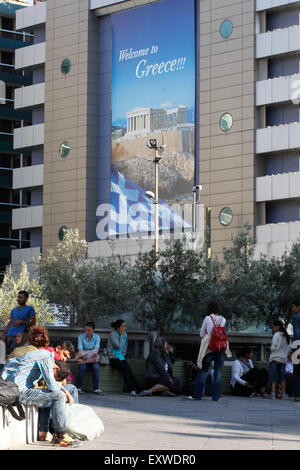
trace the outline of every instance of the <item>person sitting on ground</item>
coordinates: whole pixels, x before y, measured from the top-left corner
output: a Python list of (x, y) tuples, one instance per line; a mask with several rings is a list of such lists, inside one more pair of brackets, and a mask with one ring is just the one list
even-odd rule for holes
[(267, 398), (266, 389), (268, 381), (268, 373), (265, 369), (261, 369), (254, 367), (251, 359), (253, 355), (252, 349), (245, 347), (237, 352), (237, 359), (233, 362), (232, 367), (231, 390), (233, 395), (247, 397), (254, 395)]
[(128, 339), (126, 331), (126, 324), (124, 320), (120, 319), (110, 324), (114, 330), (114, 331), (110, 333), (107, 344), (107, 351), (115, 356), (114, 358), (110, 358), (110, 366), (115, 369), (119, 370), (123, 377), (127, 388), (131, 396), (135, 396), (141, 389), (133, 373), (129, 363), (125, 358), (127, 352), (128, 346)]
[(280, 383), (280, 398), (285, 399), (287, 398), (286, 391), (285, 372), (285, 368), (288, 354), (289, 350), (290, 339), (288, 334), (281, 321), (274, 321), (272, 329), (274, 334), (272, 339), (272, 343), (270, 347), (271, 354), (269, 359), (270, 363), (269, 370), (269, 380), (271, 384), (271, 393), (270, 398), (275, 400), (276, 396), (276, 385)]
[(173, 348), (162, 336), (154, 342), (154, 348), (146, 360), (146, 385), (147, 389), (143, 391), (138, 395), (145, 396), (163, 392), (164, 396), (175, 396), (181, 393), (181, 386), (178, 378), (173, 376), (173, 372), (172, 367), (175, 361)]
[[(24, 356), (9, 359), (2, 371), (2, 379), (15, 383), (18, 387), (20, 392), (20, 403), (26, 405), (33, 405), (38, 407), (51, 406), (54, 433), (53, 438), (53, 442), (58, 444), (63, 447), (69, 446), (73, 444), (73, 440), (65, 433), (66, 419), (66, 399), (72, 406), (73, 400), (69, 392), (63, 387), (59, 388), (56, 382), (53, 369), (58, 367), (54, 363), (48, 351), (36, 349), (23, 355)], [(34, 386), (42, 377), (46, 388), (34, 388)]]
[(25, 331), (30, 327), (36, 324), (36, 319), (34, 307), (26, 304), (28, 300), (29, 296), (28, 291), (19, 291), (17, 298), (18, 306), (12, 309), (10, 314), (10, 318), (6, 326), (2, 336), (2, 340), (5, 341), (6, 347), (6, 353), (8, 357), (16, 346), (16, 337), (19, 332)]
[[(100, 348), (100, 344), (101, 340), (99, 335), (95, 334), (95, 326), (94, 322), (87, 322), (84, 327), (85, 333), (81, 334), (78, 339), (78, 354), (79, 352), (81, 362), (86, 360), (88, 356), (90, 357), (94, 357), (95, 361), (91, 363), (93, 375), (93, 386), (95, 394), (100, 394), (104, 393), (99, 389), (99, 360), (97, 360)], [(82, 394), (83, 393), (82, 386), (83, 380), (87, 369), (88, 363), (80, 363), (80, 367), (79, 372), (77, 379), (77, 384), (78, 392)]]

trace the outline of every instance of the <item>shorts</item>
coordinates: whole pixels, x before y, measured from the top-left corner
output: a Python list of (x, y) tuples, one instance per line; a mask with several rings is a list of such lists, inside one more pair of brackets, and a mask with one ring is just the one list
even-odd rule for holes
[(269, 369), (269, 381), (272, 383), (278, 383), (278, 384), (285, 381), (285, 364), (280, 363), (276, 361), (272, 361), (270, 364)]

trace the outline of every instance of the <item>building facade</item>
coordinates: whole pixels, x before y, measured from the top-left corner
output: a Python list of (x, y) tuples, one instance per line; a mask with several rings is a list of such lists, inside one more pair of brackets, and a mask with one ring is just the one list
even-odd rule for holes
[[(119, 139), (141, 132), (152, 139), (155, 128), (164, 129), (175, 126), (185, 128), (194, 124), (194, 134), (190, 131), (165, 137), (175, 143), (180, 140), (181, 152), (170, 153), (167, 157), (187, 169), (191, 151), (195, 154), (194, 174), (190, 175), (191, 183), (203, 185), (200, 200), (210, 215), (210, 244), (213, 255), (221, 255), (223, 247), (230, 244), (231, 238), (246, 222), (250, 223), (257, 241), (257, 254), (280, 255), (298, 238), (300, 227), (300, 152), (299, 113), (300, 91), (299, 53), (300, 49), (300, 0), (194, 0), (195, 50), (195, 103), (164, 103), (165, 88), (161, 88), (161, 102), (152, 107), (141, 101), (138, 107), (127, 108), (122, 122), (114, 127), (115, 155), (118, 160)], [(17, 51), (16, 70), (33, 72), (33, 82), (16, 93), (15, 108), (32, 111), (32, 125), (14, 131), (14, 150), (31, 151), (31, 166), (14, 170), (14, 187), (23, 191), (30, 190), (31, 205), (13, 210), (13, 229), (30, 232), (30, 247), (13, 251), (13, 264), (29, 261), (43, 249), (53, 248), (61, 237), (64, 227), (77, 228), (89, 244), (89, 256), (116, 254), (134, 256), (142, 248), (140, 239), (97, 240), (97, 231), (99, 200), (109, 203), (110, 172), (111, 164), (112, 110), (115, 74), (113, 64), (115, 14), (126, 14), (148, 6), (167, 7), (167, 0), (49, 0), (17, 12), (17, 29), (34, 35), (34, 45)], [(184, 70), (188, 65), (183, 56), (141, 68), (148, 61), (146, 45), (142, 43), (136, 55), (141, 54), (136, 78), (146, 80), (148, 76)], [(128, 158), (143, 152), (146, 143), (142, 140), (124, 145), (123, 153), (133, 148)], [(128, 48), (120, 54), (119, 62), (132, 59), (134, 53), (128, 41)], [(150, 249), (154, 240), (144, 240), (143, 249)], [(198, 230), (204, 228), (204, 220), (198, 218)], [(181, 161), (183, 147), (188, 149)], [(156, 52), (153, 45), (148, 54)], [(176, 184), (182, 181), (176, 174)], [(166, 177), (172, 180), (171, 170)], [(190, 140), (183, 144), (185, 137)]]
[(15, 70), (15, 51), (31, 44), (32, 36), (21, 31), (15, 32), (15, 19), (16, 11), (27, 6), (28, 2), (13, 0), (1, 2), (0, 7), (0, 52), (1, 56), (0, 65), (0, 283), (7, 265), (11, 263), (11, 251), (15, 249), (28, 248), (30, 245), (29, 234), (20, 230), (12, 230), (12, 209), (30, 204), (30, 195), (25, 191), (13, 189), (13, 169), (22, 166), (31, 165), (30, 152), (20, 152), (13, 148), (13, 133), (15, 129), (31, 124), (31, 113), (25, 110), (14, 109), (14, 94), (20, 87), (30, 85), (31, 81), (30, 73), (24, 74), (20, 71)]

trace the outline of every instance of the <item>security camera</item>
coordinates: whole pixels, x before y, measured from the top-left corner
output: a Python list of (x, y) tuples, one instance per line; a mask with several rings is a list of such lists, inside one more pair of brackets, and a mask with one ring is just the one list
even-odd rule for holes
[(193, 187), (193, 191), (201, 191), (202, 189), (202, 185), (197, 185)]

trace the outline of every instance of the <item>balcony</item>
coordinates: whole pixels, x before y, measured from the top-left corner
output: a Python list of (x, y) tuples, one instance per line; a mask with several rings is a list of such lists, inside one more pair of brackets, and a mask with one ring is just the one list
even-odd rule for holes
[(289, 173), (273, 175), (261, 177), (256, 178), (256, 202), (269, 201), (284, 199), (296, 198), (300, 197), (300, 172), (292, 172), (294, 173)]
[(43, 219), (43, 206), (42, 205), (38, 206), (32, 206), (24, 208), (14, 209), (12, 212), (12, 230), (29, 229), (42, 227)]
[(14, 129), (14, 134), (13, 145), (14, 149), (21, 149), (40, 146), (44, 144), (44, 124), (37, 124), (35, 125)]
[(41, 250), (38, 246), (34, 248), (17, 249), (11, 250), (11, 261), (12, 265), (17, 265), (22, 263), (23, 261), (28, 264), (32, 262), (34, 258), (35, 259), (36, 259), (40, 256)]
[(300, 50), (300, 26), (298, 25), (283, 29), (281, 29), (261, 34), (257, 34), (256, 39), (256, 57), (257, 59), (284, 54), (295, 52)]
[(256, 11), (263, 11), (265, 10), (283, 6), (295, 6), (300, 5), (300, 1), (298, 0), (256, 0)]
[(15, 55), (15, 69), (29, 69), (45, 63), (45, 41), (40, 43), (36, 44), (22, 48), (16, 50)]
[(284, 150), (290, 150), (300, 148), (300, 122), (295, 123), (265, 128), (256, 130), (256, 153), (259, 154), (274, 152)]
[(288, 76), (260, 81), (256, 83), (256, 106), (260, 106), (277, 103), (288, 102), (292, 100), (299, 100), (300, 96), (300, 74), (296, 74)]
[(40, 84), (35, 84), (27, 87), (19, 88), (15, 90), (15, 109), (25, 108), (29, 108), (31, 109), (37, 106), (39, 106), (45, 103), (45, 83), (38, 83)]
[(0, 152), (13, 152), (13, 138), (14, 134), (10, 133), (0, 132)]
[(256, 227), (256, 243), (254, 256), (257, 260), (262, 254), (267, 256), (269, 260), (273, 257), (281, 257), (287, 250), (287, 252), (291, 250), (293, 244), (298, 240), (300, 233), (300, 221), (295, 222), (272, 224), (264, 225)]
[(13, 189), (26, 189), (35, 188), (43, 186), (43, 174), (44, 166), (42, 165), (27, 166), (29, 167), (18, 168), (13, 170)]
[(0, 29), (0, 47), (1, 49), (13, 51), (21, 47), (27, 46), (33, 43), (33, 35), (30, 34), (17, 32), (4, 29)]
[(46, 23), (46, 2), (33, 6), (21, 9), (16, 12), (16, 30), (23, 31), (31, 30), (35, 27), (42, 25)]

